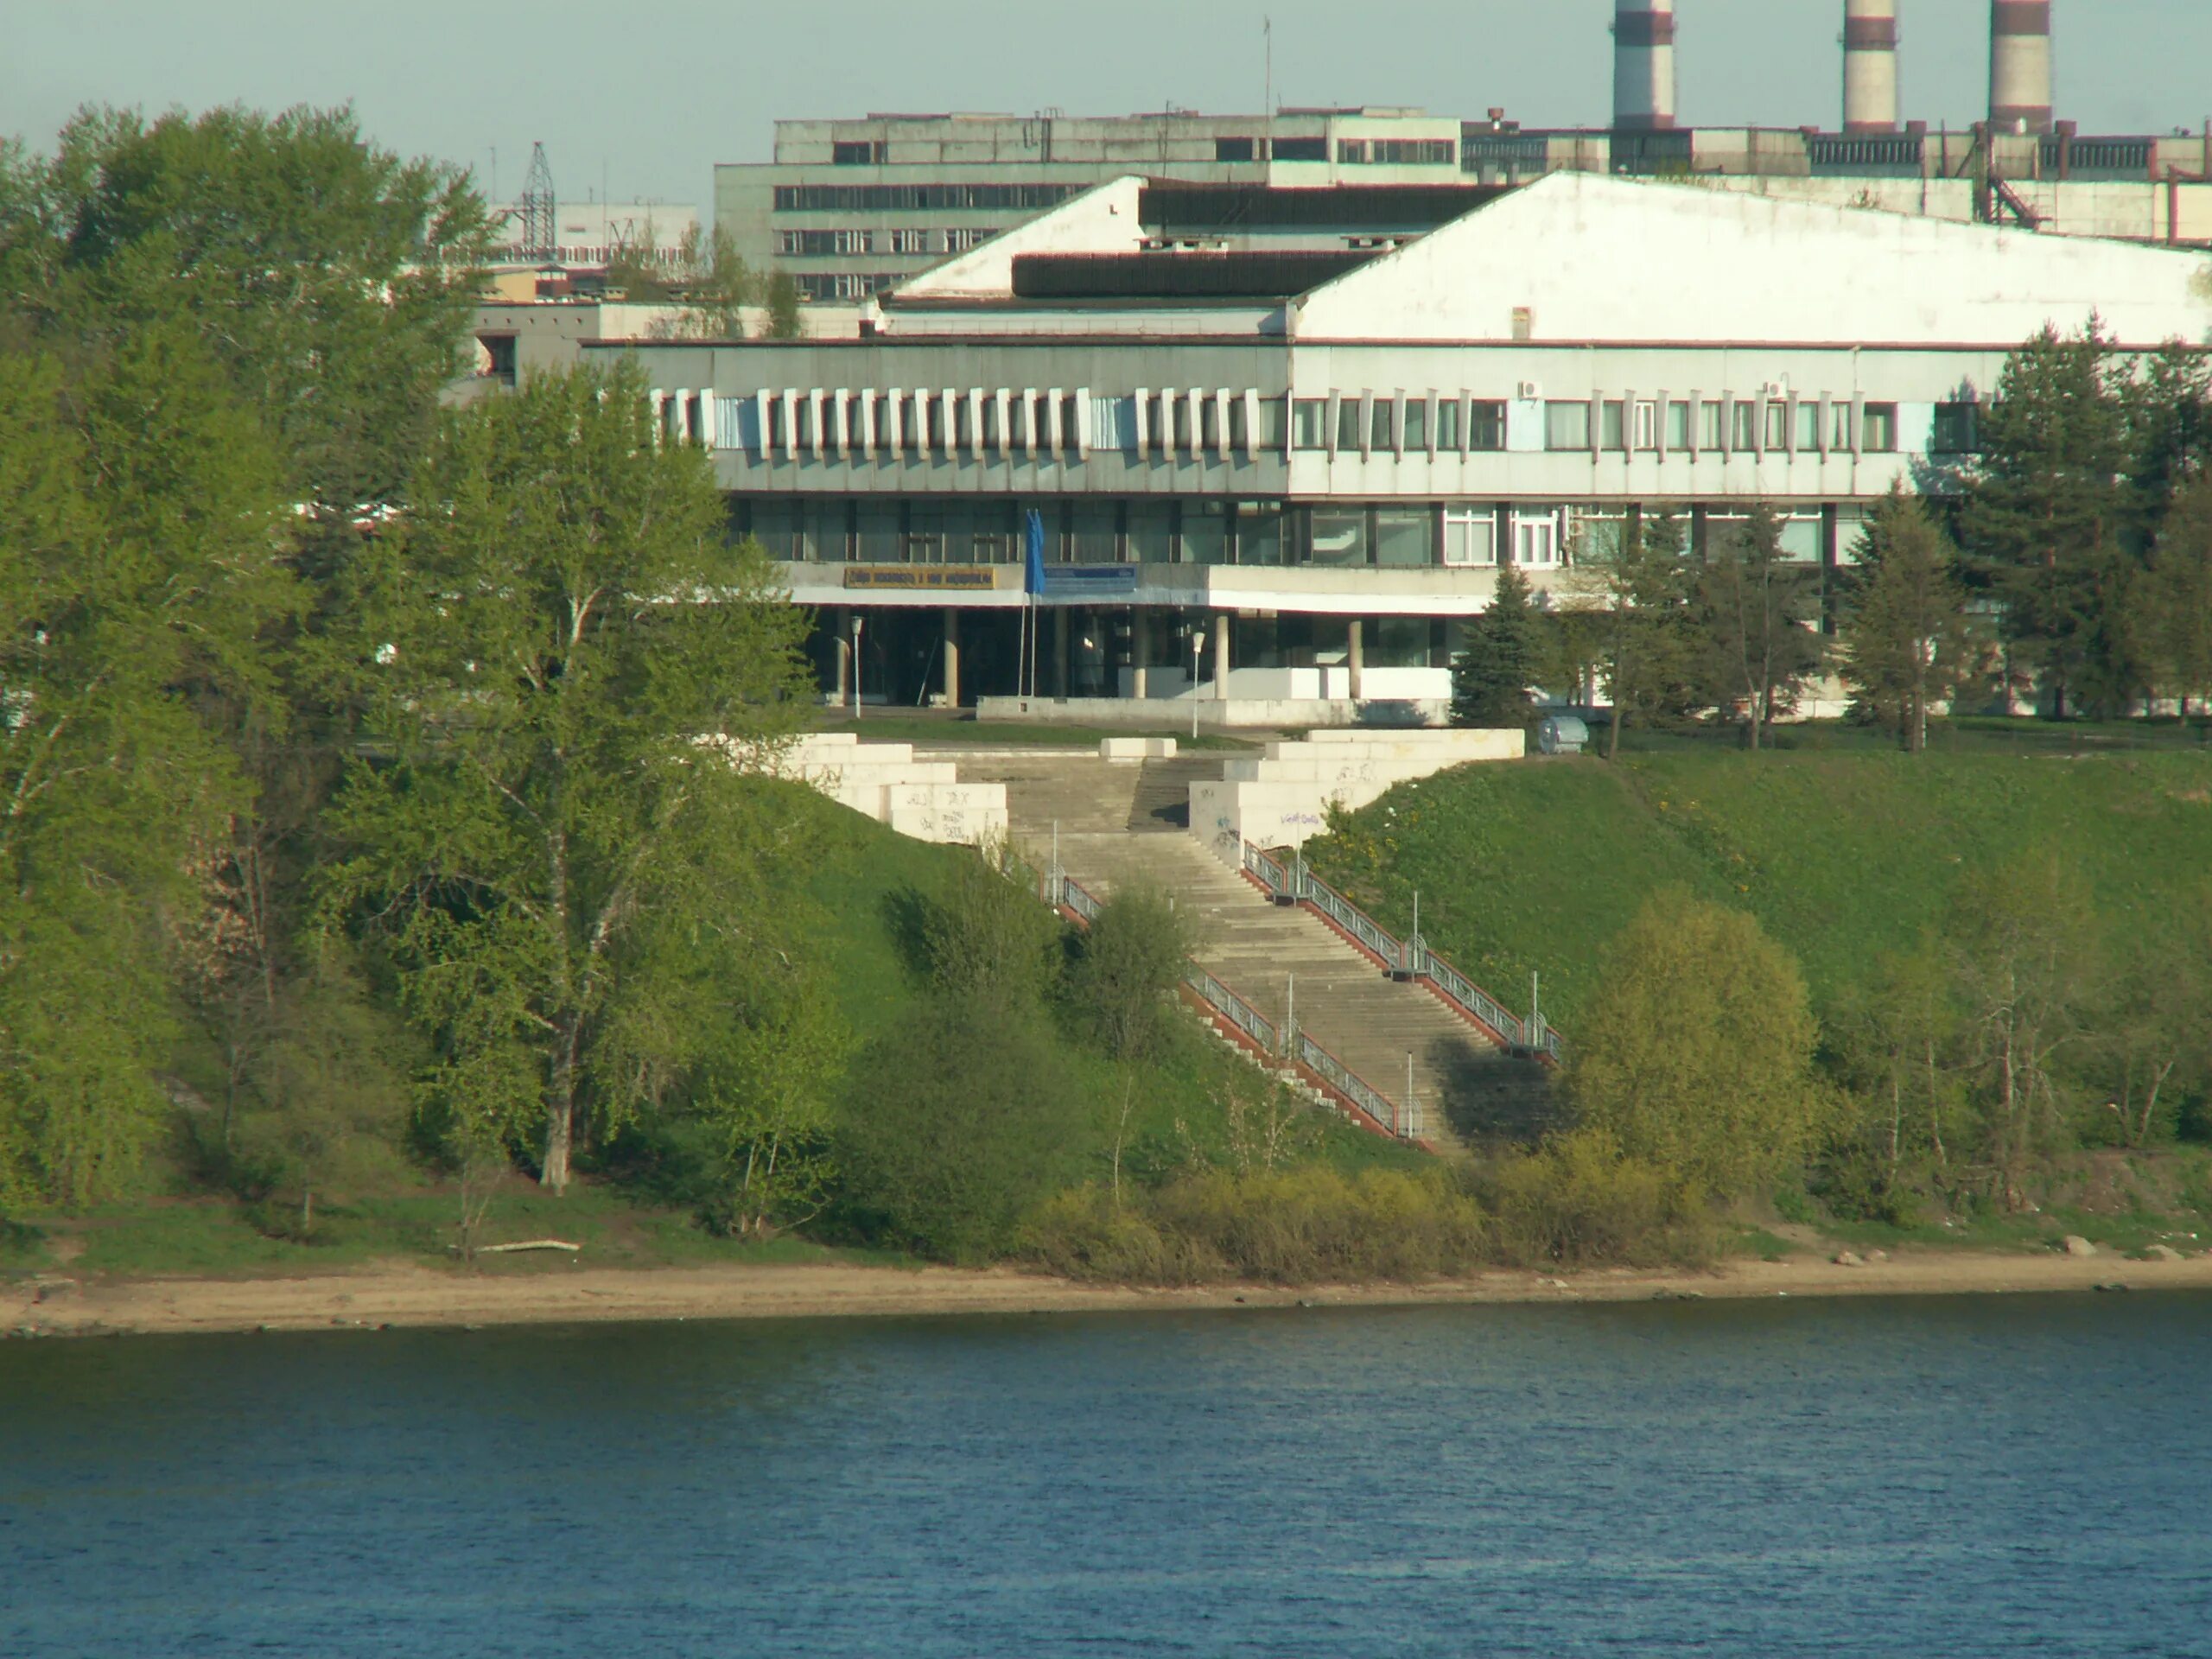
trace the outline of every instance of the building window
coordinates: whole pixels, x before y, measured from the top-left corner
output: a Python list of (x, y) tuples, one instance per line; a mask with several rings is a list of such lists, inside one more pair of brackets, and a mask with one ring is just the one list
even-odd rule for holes
[(1279, 508), (1249, 504), (1240, 506), (1236, 518), (1236, 561), (1238, 564), (1273, 567), (1283, 564), (1284, 514)]
[(1270, 148), (1272, 157), (1275, 162), (1325, 162), (1328, 158), (1326, 139), (1319, 137), (1294, 137), (1273, 138)]
[(934, 251), (934, 233), (922, 228), (889, 231), (888, 251), (895, 255), (922, 255)]
[(888, 144), (887, 141), (868, 141), (849, 142), (833, 142), (832, 164), (842, 166), (885, 164), (887, 159)]
[(1496, 563), (1496, 514), (1487, 508), (1446, 508), (1444, 517), (1444, 563), (1450, 566), (1491, 566)]
[(1723, 406), (1716, 402), (1706, 401), (1699, 404), (1698, 428), (1698, 447), (1704, 451), (1719, 451), (1722, 446), (1722, 420)]
[(1219, 401), (1211, 395), (1201, 394), (1200, 409), (1200, 448), (1206, 456), (1217, 455), (1222, 446)]
[(1540, 569), (1557, 566), (1559, 560), (1559, 535), (1556, 514), (1528, 515), (1516, 512), (1514, 517), (1514, 562), (1518, 565)]
[(1215, 159), (1217, 163), (1249, 163), (1255, 160), (1256, 147), (1255, 139), (1248, 137), (1217, 137), (1215, 141)]
[(1765, 403), (1764, 448), (1767, 452), (1786, 453), (1789, 446), (1789, 409), (1786, 404), (1778, 399)]
[(1367, 160), (1367, 145), (1363, 140), (1340, 140), (1338, 148), (1338, 161), (1339, 164), (1364, 164)]
[(996, 228), (956, 228), (945, 232), (945, 248), (948, 252), (956, 253), (969, 251), (1001, 233)]
[(1457, 165), (1457, 143), (1449, 138), (1412, 140), (1377, 139), (1368, 145), (1368, 157), (1376, 164), (1402, 165)]
[(1941, 454), (1967, 454), (1978, 453), (1978, 426), (1976, 405), (1971, 403), (1941, 403), (1936, 406), (1929, 452)]
[(1739, 401), (1734, 404), (1731, 447), (1733, 452), (1740, 454), (1755, 453), (1758, 448), (1760, 405), (1754, 401)]
[(1360, 413), (1357, 398), (1346, 397), (1339, 403), (1337, 442), (1337, 448), (1339, 451), (1357, 452), (1360, 447)]
[(1461, 448), (1461, 409), (1459, 400), (1448, 397), (1440, 400), (1437, 410), (1437, 448), (1443, 453), (1457, 453)]
[(1503, 401), (1478, 400), (1471, 404), (1466, 448), (1471, 451), (1491, 452), (1503, 451), (1506, 444), (1506, 405)]
[(1897, 448), (1897, 406), (1894, 404), (1870, 404), (1864, 406), (1860, 448), (1864, 452), (1873, 454), (1894, 453)]
[(1381, 508), (1376, 513), (1375, 546), (1376, 564), (1402, 568), (1431, 566), (1434, 562), (1433, 544), (1433, 522), (1431, 512), (1426, 509)]
[(1228, 505), (1218, 501), (1185, 501), (1181, 504), (1180, 521), (1182, 563), (1193, 564), (1222, 565), (1230, 563), (1230, 518)]
[(1796, 405), (1796, 414), (1794, 448), (1800, 452), (1816, 452), (1820, 448), (1820, 409), (1817, 402), (1805, 401)]
[(1580, 401), (1550, 401), (1546, 405), (1546, 448), (1552, 451), (1589, 450), (1591, 437), (1591, 410), (1588, 403)]
[(1599, 447), (1607, 451), (1621, 451), (1625, 448), (1624, 409), (1623, 401), (1609, 400), (1601, 404)]
[(1386, 397), (1376, 397), (1372, 405), (1370, 429), (1370, 448), (1375, 453), (1388, 454), (1395, 450), (1394, 406), (1392, 400)]
[(1408, 400), (1404, 416), (1403, 448), (1408, 452), (1425, 452), (1428, 446), (1428, 406), (1426, 398), (1415, 397)]
[(1658, 448), (1658, 410), (1655, 402), (1639, 401), (1635, 405), (1632, 448), (1640, 452), (1649, 452)]
[(876, 289), (879, 279), (864, 273), (841, 273), (831, 276), (829, 289), (830, 297), (836, 299), (855, 300), (866, 298)]
[(1665, 424), (1666, 443), (1670, 452), (1687, 451), (1690, 446), (1690, 405), (1681, 399), (1668, 402)]
[(1838, 452), (1848, 452), (1852, 448), (1853, 429), (1852, 406), (1847, 401), (1837, 401), (1831, 405), (1829, 449)]
[(1126, 556), (1130, 563), (1150, 564), (1169, 564), (1174, 561), (1175, 506), (1169, 501), (1133, 501), (1128, 504), (1126, 524)]
[(1314, 506), (1310, 514), (1309, 563), (1326, 566), (1367, 566), (1370, 563), (1368, 542), (1368, 515), (1364, 508)]

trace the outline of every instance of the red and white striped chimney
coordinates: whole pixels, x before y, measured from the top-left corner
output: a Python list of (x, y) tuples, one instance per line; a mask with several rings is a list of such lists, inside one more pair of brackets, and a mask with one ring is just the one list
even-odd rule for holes
[(1675, 0), (1618, 0), (1614, 26), (1615, 48), (1614, 129), (1624, 131), (1669, 130), (1676, 126), (1675, 39)]
[(1895, 132), (1899, 122), (1897, 0), (1845, 0), (1843, 130), (1846, 134), (1877, 134)]
[(2053, 64), (2050, 0), (1993, 0), (1989, 122), (1993, 131), (2049, 132), (2053, 122)]

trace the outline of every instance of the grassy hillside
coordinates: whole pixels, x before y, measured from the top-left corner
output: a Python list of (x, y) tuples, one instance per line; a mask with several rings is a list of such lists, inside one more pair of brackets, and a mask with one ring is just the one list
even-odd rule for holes
[[(906, 840), (857, 815), (823, 803), (822, 830), (828, 849), (813, 886), (827, 927), (823, 939), (848, 1022), (862, 1038), (898, 1020), (922, 991), (902, 953), (893, 914), (901, 894), (941, 895), (958, 862), (973, 854)], [(1263, 1081), (1260, 1073), (1218, 1046), (1194, 1018), (1179, 1023), (1173, 1051), (1140, 1073), (1128, 1135), (1140, 1166), (1167, 1161), (1190, 1141), (1213, 1154), (1224, 1151), (1227, 1131), (1218, 1101), (1224, 1089), (1234, 1087), (1252, 1094)], [(1070, 1134), (1077, 1136), (1120, 1106), (1122, 1079), (1120, 1071), (1082, 1042), (1063, 1037), (1061, 1052), (1086, 1098), (1069, 1103)], [(1414, 1157), (1328, 1115), (1317, 1115), (1317, 1154), (1339, 1166), (1404, 1162)], [(1104, 1175), (1103, 1140), (1099, 1140), (1099, 1175)]]
[(1653, 887), (1670, 881), (1750, 910), (1802, 961), (1817, 1003), (1828, 1003), (1879, 950), (1905, 946), (1942, 918), (1962, 874), (2037, 848), (2057, 847), (2088, 881), (2106, 938), (2124, 942), (2188, 889), (2212, 879), (2212, 755), (2148, 753), (2084, 759), (1967, 754), (1739, 753), (1704, 751), (1473, 767), (1400, 788), (1353, 817), (1344, 833), (1308, 846), (1313, 866), (1402, 931), (1419, 892), (1422, 929), (1436, 948), (1510, 1006), (1526, 1006), (1531, 971), (1542, 973), (1546, 1013), (1569, 1034), (1592, 992), (1596, 956)]

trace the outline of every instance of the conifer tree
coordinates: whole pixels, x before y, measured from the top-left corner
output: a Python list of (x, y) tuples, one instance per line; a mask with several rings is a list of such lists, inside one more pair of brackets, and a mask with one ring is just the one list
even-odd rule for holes
[(1819, 666), (1822, 652), (1820, 637), (1811, 626), (1818, 613), (1818, 597), (1809, 569), (1788, 560), (1782, 547), (1782, 522), (1767, 504), (1757, 501), (1741, 524), (1715, 537), (1700, 576), (1696, 610), (1711, 699), (1724, 709), (1741, 706), (1749, 747), (1759, 749), (1771, 720), (1795, 702), (1801, 683)]
[(2063, 718), (2074, 702), (2113, 708), (2139, 690), (2141, 674), (2120, 620), (2133, 563), (2124, 543), (2126, 415), (2114, 373), (2107, 362), (2111, 345), (2093, 322), (2078, 335), (2062, 338), (2050, 327), (2009, 356), (1995, 400), (1981, 413), (1981, 454), (1967, 476), (1961, 531), (1974, 570), (2002, 605), (2002, 631), (2018, 659), (2040, 675), (2054, 718)]
[(1907, 495), (1900, 485), (1873, 511), (1858, 551), (1861, 578), (1857, 600), (1843, 626), (1847, 679), (1913, 753), (1925, 749), (1929, 705), (1948, 698), (1974, 667), (1974, 644), (1967, 611), (1967, 594), (1957, 572), (1957, 553), (1920, 498)]
[(1516, 568), (1508, 565), (1500, 569), (1491, 608), (1465, 625), (1465, 647), (1452, 664), (1452, 723), (1462, 727), (1517, 728), (1525, 724), (1532, 708), (1529, 688), (1535, 668), (1541, 620), (1533, 605), (1531, 586)]
[(2165, 519), (2148, 569), (2137, 590), (2138, 633), (2145, 645), (2162, 690), (2180, 699), (2185, 715), (2191, 699), (2212, 697), (2212, 474), (2202, 475), (2183, 490)]

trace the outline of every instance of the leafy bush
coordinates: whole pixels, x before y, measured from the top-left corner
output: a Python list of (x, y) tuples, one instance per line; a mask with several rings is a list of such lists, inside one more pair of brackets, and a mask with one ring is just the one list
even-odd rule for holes
[(1490, 1231), (1482, 1208), (1441, 1166), (1416, 1174), (1371, 1168), (1353, 1177), (1325, 1165), (1309, 1164), (1291, 1169), (1235, 1174), (1216, 1171), (1188, 1178), (1117, 1208), (1108, 1192), (1092, 1187), (1060, 1195), (1033, 1215), (1027, 1232), (1030, 1255), (1054, 1271), (1073, 1278), (1172, 1285), (1238, 1281), (1293, 1284), (1418, 1280), (1474, 1270), (1489, 1258)]
[(1510, 1154), (1491, 1166), (1483, 1180), (1484, 1193), (1494, 1213), (1498, 1254), (1504, 1262), (1521, 1266), (1640, 1266), (1702, 1264), (1715, 1255), (1718, 1238), (1699, 1195), (1651, 1163), (1625, 1155), (1618, 1140), (1604, 1130), (1586, 1129), (1551, 1140), (1536, 1152)]
[(1718, 1198), (1735, 1197), (1790, 1168), (1808, 1147), (1821, 1099), (1812, 1074), (1815, 1028), (1802, 978), (1791, 955), (1767, 938), (1754, 918), (1675, 888), (1656, 893), (1605, 953), (1605, 994), (1578, 1033), (1566, 1081), (1570, 1099), (1584, 1122), (1609, 1133), (1624, 1154), (1662, 1169), (1670, 1179)]
[(1074, 938), (1066, 982), (1069, 1007), (1101, 1048), (1113, 1059), (1132, 1060), (1149, 1057), (1161, 1048), (1173, 1011), (1173, 997), (1193, 946), (1188, 930), (1169, 896), (1159, 889), (1138, 886), (1118, 890), (1103, 906), (1088, 930)]
[(1003, 1253), (1014, 1244), (1018, 1218), (1077, 1176), (1077, 1160), (1096, 1142), (1098, 1128), (1039, 1012), (999, 1009), (937, 999), (922, 1004), (864, 1052), (851, 1073), (830, 1158), (843, 1175), (847, 1219), (869, 1237), (945, 1260), (974, 1260)]

